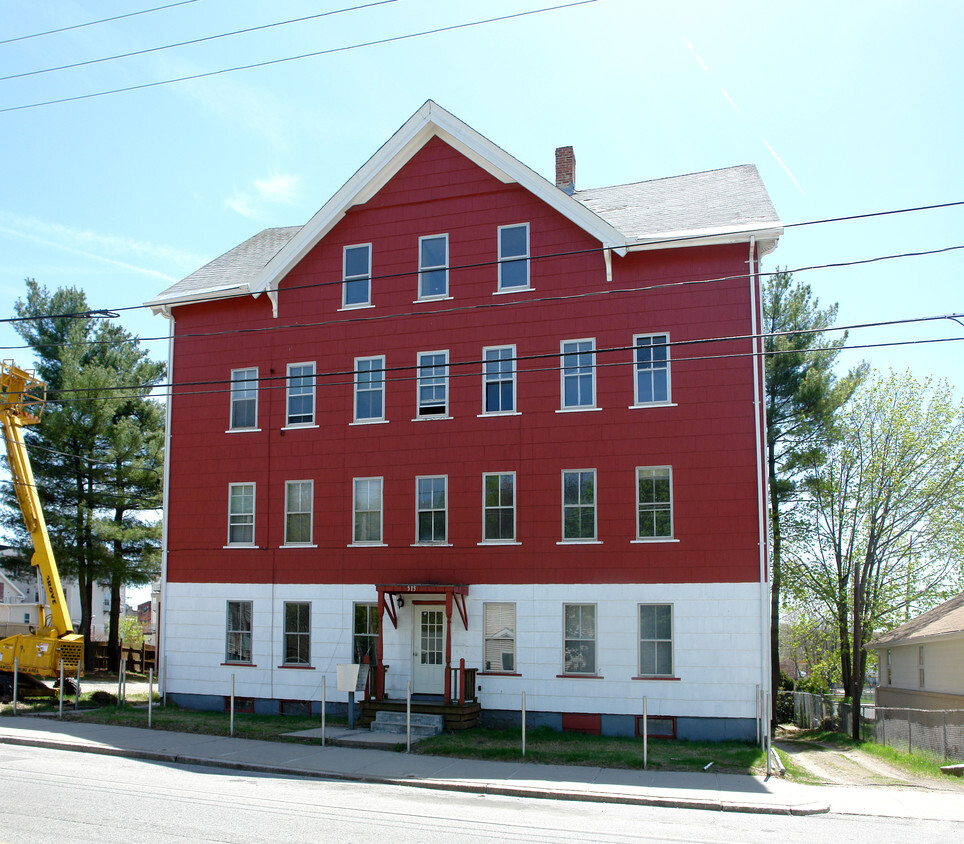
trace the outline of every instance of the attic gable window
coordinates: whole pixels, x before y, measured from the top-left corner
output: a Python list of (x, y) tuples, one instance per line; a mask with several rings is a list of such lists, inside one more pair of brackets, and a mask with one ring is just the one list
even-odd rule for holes
[(371, 263), (372, 251), (371, 244), (365, 244), (344, 247), (343, 263), (343, 308), (365, 307), (371, 305)]
[(530, 289), (529, 268), (529, 224), (520, 224), (500, 227), (498, 231), (499, 263), (499, 271), (498, 288), (499, 292)]
[(419, 242), (419, 287), (418, 296), (419, 300), (448, 297), (448, 234), (434, 236), (420, 237)]

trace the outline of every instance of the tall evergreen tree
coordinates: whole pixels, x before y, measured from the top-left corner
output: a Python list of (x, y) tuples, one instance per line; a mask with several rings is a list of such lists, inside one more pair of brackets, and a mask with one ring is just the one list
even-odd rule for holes
[(792, 505), (804, 468), (818, 461), (825, 439), (822, 435), (831, 427), (834, 414), (850, 397), (866, 376), (867, 368), (863, 363), (839, 378), (835, 371), (837, 359), (847, 339), (846, 333), (836, 339), (828, 339), (826, 335), (836, 322), (837, 306), (821, 309), (809, 286), (793, 280), (791, 272), (776, 272), (764, 287), (763, 300), (766, 364), (767, 461), (771, 536), (771, 704), (775, 713), (780, 672), (779, 630), (783, 566), (783, 516)]
[[(81, 599), (80, 631), (89, 643), (86, 658), (89, 664), (93, 583), (109, 584), (112, 594), (109, 650), (113, 667), (117, 668), (121, 585), (149, 582), (158, 571), (160, 529), (158, 521), (163, 453), (163, 410), (150, 396), (151, 390), (164, 377), (165, 365), (151, 360), (134, 337), (123, 329), (90, 315), (84, 292), (70, 287), (52, 293), (28, 278), (26, 298), (16, 301), (17, 330), (33, 351), (38, 377), (47, 382), (49, 402), (41, 424), (26, 430), (35, 475), (61, 573), (78, 581)], [(5, 522), (25, 540), (19, 520), (9, 517)]]

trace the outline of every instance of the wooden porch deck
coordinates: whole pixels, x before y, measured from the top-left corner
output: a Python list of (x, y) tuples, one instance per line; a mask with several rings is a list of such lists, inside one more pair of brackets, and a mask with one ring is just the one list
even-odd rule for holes
[[(442, 715), (444, 730), (465, 730), (478, 726), (481, 707), (479, 702), (452, 703), (446, 704), (441, 700), (412, 700), (411, 707), (412, 714), (418, 713)], [(361, 702), (361, 713), (360, 726), (368, 728), (380, 710), (405, 713), (406, 709), (406, 700), (384, 698), (380, 700), (369, 699)]]

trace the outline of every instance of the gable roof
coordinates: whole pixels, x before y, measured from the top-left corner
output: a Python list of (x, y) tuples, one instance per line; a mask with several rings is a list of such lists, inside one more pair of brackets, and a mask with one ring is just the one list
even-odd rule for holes
[(919, 640), (947, 636), (964, 634), (964, 592), (872, 641), (868, 646), (875, 648), (888, 645), (909, 643)]
[(755, 167), (749, 165), (627, 185), (576, 192), (572, 197), (429, 99), (304, 226), (264, 230), (146, 302), (157, 312), (185, 302), (247, 294), (274, 294), (280, 282), (353, 206), (366, 203), (433, 137), (438, 137), (505, 184), (519, 184), (600, 242), (602, 248), (624, 255), (629, 250), (651, 248), (672, 239), (675, 245), (715, 242), (740, 242), (756, 236), (764, 253), (773, 249), (783, 229)]

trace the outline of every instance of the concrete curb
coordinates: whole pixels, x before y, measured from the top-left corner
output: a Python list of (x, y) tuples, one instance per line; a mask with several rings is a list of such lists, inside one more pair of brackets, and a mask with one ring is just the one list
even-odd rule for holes
[(0, 735), (0, 744), (36, 747), (182, 765), (217, 768), (284, 777), (295, 777), (399, 786), (485, 795), (686, 809), (789, 816), (803, 816), (829, 813), (829, 803), (813, 803), (798, 805), (772, 804), (650, 795), (635, 795), (627, 793), (544, 788), (490, 783), (474, 783), (457, 780), (447, 780), (386, 777), (276, 766), (262, 763), (215, 759), (168, 752), (120, 748), (78, 742)]

